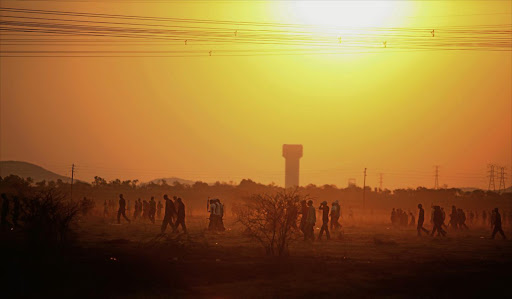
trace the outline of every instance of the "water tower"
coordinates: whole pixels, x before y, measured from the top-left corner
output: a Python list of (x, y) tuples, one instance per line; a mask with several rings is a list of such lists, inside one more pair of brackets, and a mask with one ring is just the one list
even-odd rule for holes
[(285, 159), (285, 188), (293, 188), (299, 186), (299, 161), (303, 154), (303, 146), (299, 144), (283, 144), (283, 156)]

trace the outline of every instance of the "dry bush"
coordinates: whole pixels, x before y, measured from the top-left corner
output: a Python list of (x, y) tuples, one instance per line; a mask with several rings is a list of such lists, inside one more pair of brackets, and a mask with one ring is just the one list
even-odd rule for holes
[(297, 237), (297, 216), (300, 209), (299, 202), (303, 198), (295, 192), (282, 191), (271, 195), (261, 194), (251, 196), (245, 203), (236, 205), (233, 209), (238, 223), (243, 225), (248, 236), (258, 241), (265, 248), (267, 255), (278, 256), (288, 255), (288, 248), (291, 241)]
[(26, 233), (30, 241), (39, 245), (53, 245), (65, 243), (68, 239), (71, 229), (71, 225), (75, 223), (81, 215), (85, 215), (93, 206), (92, 201), (85, 198), (79, 201), (72, 201), (67, 199), (60, 193), (53, 188), (45, 188), (45, 189), (35, 193), (31, 196), (26, 197), (22, 199), (22, 211), (21, 218), (23, 225), (23, 229)]

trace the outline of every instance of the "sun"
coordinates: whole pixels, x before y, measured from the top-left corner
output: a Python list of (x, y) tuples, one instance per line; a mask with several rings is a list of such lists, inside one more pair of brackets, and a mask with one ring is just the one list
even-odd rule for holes
[(407, 1), (342, 1), (338, 2), (330, 1), (294, 1), (292, 5), (291, 10), (298, 22), (310, 25), (322, 27), (378, 27), (395, 26), (404, 22), (403, 17), (411, 7)]

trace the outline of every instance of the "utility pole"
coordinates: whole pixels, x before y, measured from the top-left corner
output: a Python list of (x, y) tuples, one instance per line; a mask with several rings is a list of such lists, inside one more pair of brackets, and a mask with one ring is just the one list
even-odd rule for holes
[(489, 171), (489, 183), (488, 190), (490, 191), (492, 186), (493, 191), (496, 191), (495, 184), (495, 165), (491, 164), (489, 166), (490, 170)]
[(379, 190), (382, 191), (383, 179), (383, 175), (381, 172), (379, 175)]
[(435, 185), (434, 187), (436, 190), (439, 189), (439, 165), (435, 165)]
[(365, 189), (366, 185), (365, 184), (366, 180), (366, 176), (367, 168), (365, 168), (364, 171), (363, 187), (363, 209), (365, 209)]
[(73, 189), (74, 173), (74, 164), (72, 164), (72, 168), (71, 172), (72, 176), (71, 179), (71, 193), (70, 197), (72, 201), (73, 198)]
[(502, 189), (504, 192), (506, 188), (505, 183), (505, 178), (506, 174), (505, 171), (505, 167), (500, 167), (500, 176), (499, 189), (499, 193), (501, 193)]

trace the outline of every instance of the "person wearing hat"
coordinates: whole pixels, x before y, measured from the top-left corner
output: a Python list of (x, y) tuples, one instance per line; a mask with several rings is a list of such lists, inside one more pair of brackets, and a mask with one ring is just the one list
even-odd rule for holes
[(327, 239), (328, 240), (330, 240), (330, 236), (328, 224), (329, 224), (329, 208), (327, 204), (327, 201), (323, 201), (318, 209), (323, 211), (322, 218), (323, 223), (322, 225), (318, 239), (320, 241), (323, 234), (324, 230), (325, 231)]
[(314, 227), (316, 220), (316, 211), (314, 207), (313, 206), (313, 202), (314, 201), (310, 200), (307, 202), (308, 210), (304, 231), (305, 231), (304, 236), (305, 240), (309, 240), (314, 241)]
[(429, 231), (423, 227), (424, 219), (424, 209), (422, 208), (422, 204), (418, 204), (419, 213), (418, 216), (417, 228), (418, 236), (421, 236), (421, 232), (423, 231), (427, 233), (428, 236), (429, 232)]
[(502, 229), (502, 221), (500, 213), (498, 212), (498, 208), (495, 208), (493, 213), (494, 215), (493, 223), (494, 227), (492, 235), (491, 239), (492, 238), (493, 240), (495, 236), (498, 232), (502, 235), (503, 239), (506, 239), (506, 237), (503, 230)]

